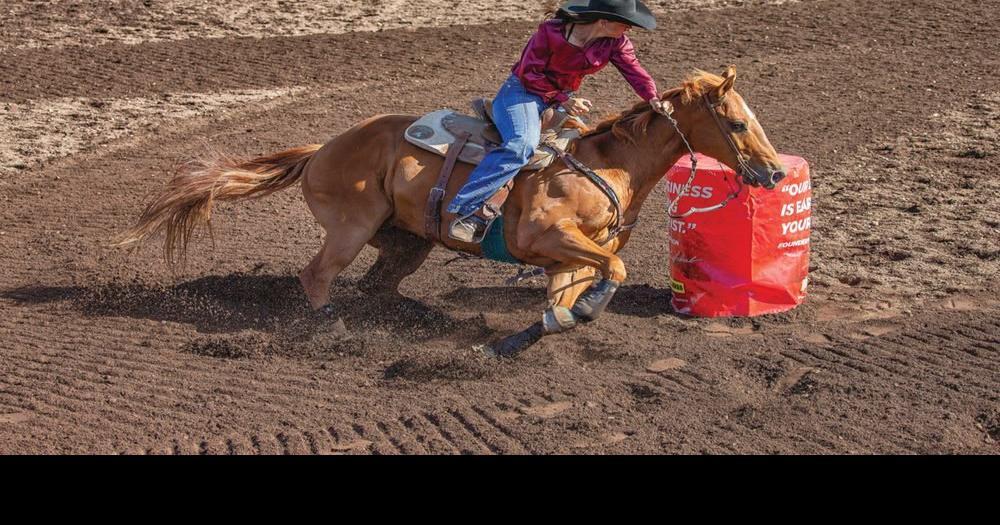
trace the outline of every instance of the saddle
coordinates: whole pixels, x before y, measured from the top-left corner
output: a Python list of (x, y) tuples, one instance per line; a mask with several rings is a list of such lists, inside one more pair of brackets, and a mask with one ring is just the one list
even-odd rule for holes
[[(462, 133), (470, 135), (457, 160), (477, 166), (487, 153), (501, 144), (502, 139), (492, 119), (492, 100), (481, 98), (472, 101), (472, 109), (476, 116), (468, 116), (449, 109), (442, 109), (426, 114), (407, 128), (404, 135), (407, 141), (423, 149), (446, 157), (451, 146)], [(581, 120), (550, 107), (542, 114), (542, 130), (540, 144), (530, 162), (523, 169), (529, 171), (537, 171), (549, 166), (556, 157), (550, 147), (562, 151), (587, 128)]]
[[(492, 119), (492, 100), (480, 98), (472, 101), (472, 107), (475, 117), (464, 115), (450, 109), (442, 109), (424, 115), (406, 129), (404, 136), (407, 141), (421, 148), (445, 157), (445, 162), (435, 188), (430, 193), (425, 214), (428, 239), (440, 241), (440, 207), (451, 173), (457, 160), (477, 166), (487, 153), (501, 144), (502, 139)], [(542, 115), (542, 132), (539, 146), (523, 171), (537, 171), (547, 167), (564, 152), (571, 142), (580, 137), (587, 127), (580, 119), (550, 107)], [(490, 222), (500, 215), (502, 205), (513, 185), (513, 179), (487, 201), (480, 216)]]

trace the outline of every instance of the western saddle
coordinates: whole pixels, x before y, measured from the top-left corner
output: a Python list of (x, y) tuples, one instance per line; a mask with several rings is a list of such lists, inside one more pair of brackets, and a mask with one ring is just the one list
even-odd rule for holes
[[(475, 165), (479, 164), (487, 153), (500, 145), (503, 141), (492, 119), (492, 99), (479, 98), (472, 101), (472, 109), (476, 117), (467, 116), (448, 109), (443, 109), (426, 114), (407, 128), (405, 135), (406, 141), (446, 158), (436, 185), (430, 192), (425, 213), (426, 231), (429, 239), (437, 241), (441, 239), (441, 207), (447, 185), (456, 162), (460, 161)], [(550, 107), (542, 113), (542, 130), (540, 143), (528, 165), (523, 170), (536, 171), (547, 167), (556, 159), (562, 157), (570, 143), (581, 136), (588, 128), (579, 118), (570, 116), (563, 111)], [(488, 200), (479, 215), (489, 223), (500, 215), (502, 206), (514, 184), (513, 179)]]

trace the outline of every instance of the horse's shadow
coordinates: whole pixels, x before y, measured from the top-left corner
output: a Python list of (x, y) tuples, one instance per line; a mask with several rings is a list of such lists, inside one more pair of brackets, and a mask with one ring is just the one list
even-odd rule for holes
[[(540, 312), (546, 307), (546, 296), (544, 288), (534, 287), (481, 287), (477, 288), (460, 288), (441, 296), (448, 302), (465, 308), (471, 311), (487, 311), (498, 312), (536, 310)], [(656, 317), (662, 315), (677, 315), (671, 306), (672, 293), (670, 289), (661, 289), (642, 284), (622, 286), (608, 306), (608, 312), (624, 315), (645, 318)]]
[[(20, 304), (66, 303), (86, 316), (115, 317), (182, 323), (194, 326), (198, 332), (208, 334), (227, 334), (250, 330), (289, 335), (308, 335), (322, 329), (322, 323), (302, 323), (303, 320), (316, 320), (316, 315), (307, 305), (296, 277), (239, 273), (222, 276), (207, 276), (174, 285), (161, 286), (136, 282), (62, 287), (30, 286), (0, 292), (0, 296)], [(419, 301), (399, 296), (368, 296), (359, 292), (353, 282), (340, 281), (333, 291), (332, 303), (352, 331), (380, 330), (397, 334), (403, 339), (414, 342), (448, 339), (467, 341), (495, 335), (482, 317), (455, 318), (444, 310)], [(546, 301), (544, 289), (537, 287), (480, 287), (456, 289), (441, 296), (442, 300), (464, 312), (494, 312), (543, 311)], [(670, 306), (671, 292), (644, 285), (632, 285), (621, 288), (609, 306), (609, 312), (636, 317), (651, 317), (674, 314)]]
[[(292, 276), (232, 274), (224, 276), (208, 276), (174, 285), (160, 286), (143, 283), (113, 283), (88, 286), (51, 287), (43, 286), (23, 287), (0, 292), (0, 296), (21, 305), (65, 302), (86, 316), (117, 317), (182, 323), (194, 326), (198, 332), (212, 334), (237, 332), (250, 329), (265, 332), (279, 331), (300, 320), (316, 318), (306, 302), (298, 280)], [(458, 321), (444, 312), (418, 301), (402, 297), (362, 295), (352, 283), (341, 283), (333, 292), (332, 302), (349, 327), (405, 332), (409, 340), (426, 340), (447, 335), (469, 321)]]
[(464, 288), (458, 288), (441, 296), (443, 300), (469, 311), (502, 312), (541, 310), (545, 308), (546, 300), (546, 294), (544, 288), (531, 287), (488, 286), (490, 287)]

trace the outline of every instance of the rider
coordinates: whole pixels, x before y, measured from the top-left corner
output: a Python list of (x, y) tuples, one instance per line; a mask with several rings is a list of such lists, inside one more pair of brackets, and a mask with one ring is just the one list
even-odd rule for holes
[(493, 102), (492, 117), (504, 141), (502, 145), (488, 153), (450, 203), (447, 210), (460, 216), (450, 224), (449, 235), (454, 240), (479, 243), (498, 212), (483, 204), (528, 163), (540, 141), (540, 115), (549, 106), (557, 105), (571, 116), (580, 116), (590, 111), (592, 102), (571, 95), (579, 88), (584, 76), (595, 73), (611, 62), (642, 99), (648, 101), (657, 112), (669, 111), (668, 102), (660, 101), (654, 80), (636, 59), (633, 45), (626, 35), (633, 25), (649, 30), (656, 28), (656, 21), (649, 9), (640, 0), (576, 0), (563, 3), (551, 18), (541, 24), (524, 49), (510, 76), (502, 86)]

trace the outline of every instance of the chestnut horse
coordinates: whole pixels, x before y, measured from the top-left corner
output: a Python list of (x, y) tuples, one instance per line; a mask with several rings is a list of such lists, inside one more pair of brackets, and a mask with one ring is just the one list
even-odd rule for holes
[[(541, 171), (521, 173), (503, 209), (502, 218), (507, 248), (516, 259), (546, 269), (549, 304), (540, 321), (523, 331), (481, 348), (489, 354), (511, 356), (545, 336), (596, 320), (628, 273), (617, 253), (628, 241), (630, 232), (612, 225), (635, 223), (648, 195), (669, 169), (690, 147), (735, 169), (748, 183), (771, 188), (784, 174), (778, 156), (741, 96), (734, 90), (735, 68), (729, 67), (722, 77), (699, 70), (660, 97), (673, 103), (675, 122), (642, 103), (589, 131), (576, 142), (571, 154), (603, 178), (618, 196), (624, 217), (618, 217), (610, 196), (582, 174), (558, 162)], [(402, 279), (416, 271), (434, 245), (425, 238), (425, 205), (444, 159), (406, 142), (404, 132), (417, 117), (382, 114), (359, 123), (323, 145), (304, 146), (245, 162), (219, 160), (174, 178), (165, 191), (147, 207), (137, 224), (123, 236), (120, 245), (138, 242), (161, 230), (166, 230), (165, 250), (169, 262), (178, 253), (183, 256), (196, 225), (208, 221), (213, 201), (265, 196), (301, 181), (306, 203), (326, 233), (323, 247), (298, 276), (313, 309), (328, 315), (339, 331), (345, 329), (330, 301), (330, 285), (368, 243), (379, 250), (378, 259), (359, 285), (372, 293), (394, 292)], [(461, 164), (456, 167), (443, 202), (449, 202), (474, 166)], [(481, 256), (480, 245), (462, 243), (445, 237), (441, 242), (449, 248)], [(455, 217), (443, 211), (442, 224), (446, 225)]]

